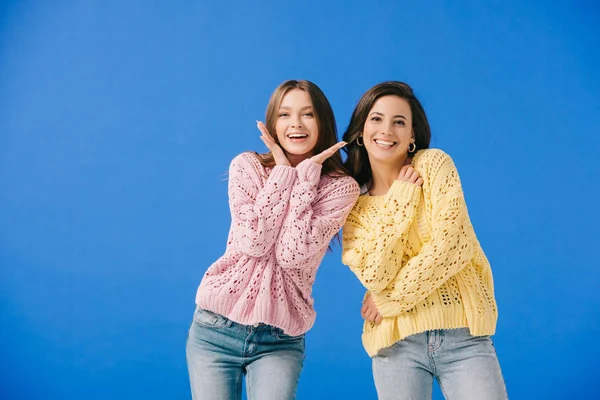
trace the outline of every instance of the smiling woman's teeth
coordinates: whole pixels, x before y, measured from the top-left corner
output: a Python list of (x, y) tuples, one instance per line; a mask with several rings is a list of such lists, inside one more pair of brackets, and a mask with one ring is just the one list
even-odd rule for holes
[(391, 141), (379, 140), (375, 140), (375, 143), (380, 146), (383, 147), (392, 147), (396, 142)]
[(289, 138), (305, 138), (309, 135), (303, 134), (291, 134), (290, 133)]

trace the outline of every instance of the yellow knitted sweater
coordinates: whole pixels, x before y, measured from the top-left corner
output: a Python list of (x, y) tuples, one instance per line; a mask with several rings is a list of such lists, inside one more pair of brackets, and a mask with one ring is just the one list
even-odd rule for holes
[(394, 182), (387, 194), (379, 196), (361, 195), (350, 213), (343, 228), (343, 244), (342, 261), (355, 273), (372, 297), (384, 320), (378, 325), (365, 321), (362, 339), (367, 352), (372, 358), (381, 350), (410, 335), (430, 330), (468, 327), (473, 336), (492, 335), (495, 331), (497, 314), (492, 275), (489, 263), (477, 239), (469, 218), (458, 173), (451, 158), (441, 150), (430, 149), (418, 151), (411, 162), (423, 179), (423, 186), (398, 181)]

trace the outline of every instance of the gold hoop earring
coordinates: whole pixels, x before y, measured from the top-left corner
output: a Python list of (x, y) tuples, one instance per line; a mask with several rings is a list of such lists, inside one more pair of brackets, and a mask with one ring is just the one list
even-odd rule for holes
[[(416, 150), (416, 144), (413, 142), (411, 142), (408, 147), (408, 152), (410, 153), (414, 153)], [(411, 147), (412, 145), (412, 149)]]
[[(364, 141), (362, 140), (362, 136), (358, 136), (356, 139), (356, 144), (361, 147), (364, 145)], [(361, 139), (360, 143), (359, 140), (359, 139)]]

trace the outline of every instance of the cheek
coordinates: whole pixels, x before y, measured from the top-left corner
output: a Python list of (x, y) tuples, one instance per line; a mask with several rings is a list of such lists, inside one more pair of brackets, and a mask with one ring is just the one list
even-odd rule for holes
[(281, 122), (277, 122), (275, 126), (275, 134), (280, 141), (285, 137), (285, 134), (287, 130), (287, 126), (285, 123)]

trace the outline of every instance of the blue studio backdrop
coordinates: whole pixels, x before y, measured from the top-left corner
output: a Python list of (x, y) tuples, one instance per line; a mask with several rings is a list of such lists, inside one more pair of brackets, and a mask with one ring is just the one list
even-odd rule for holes
[[(600, 6), (594, 1), (519, 2), (515, 1), (255, 1), (0, 1), (0, 399), (181, 399), (190, 398), (184, 346), (194, 307), (195, 291), (205, 271), (224, 251), (229, 224), (226, 173), (230, 160), (244, 150), (265, 150), (254, 122), (263, 119), (270, 93), (285, 79), (309, 79), (321, 86), (333, 105), (341, 137), (358, 98), (371, 86), (385, 80), (404, 80), (414, 87), (429, 116), (433, 134), (432, 146), (449, 152), (459, 169), (472, 221), (493, 269), (500, 315), (494, 340), (511, 399), (600, 399), (596, 376), (600, 322), (599, 191), (600, 77), (599, 31)], [(339, 245), (324, 258), (314, 289), (318, 321), (307, 336), (307, 356), (299, 384), (298, 399), (376, 399), (369, 360), (360, 343), (362, 287), (340, 260)]]

